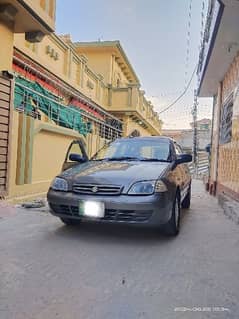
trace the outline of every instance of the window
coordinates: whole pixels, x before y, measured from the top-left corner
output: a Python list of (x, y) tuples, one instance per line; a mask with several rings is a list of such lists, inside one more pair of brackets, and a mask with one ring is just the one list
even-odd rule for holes
[(233, 107), (233, 102), (231, 98), (230, 101), (225, 104), (224, 105), (222, 108), (221, 118), (220, 129), (220, 144), (225, 144), (231, 142), (232, 134), (232, 125)]
[(140, 136), (140, 132), (136, 129), (132, 131), (129, 136), (132, 137), (136, 137)]

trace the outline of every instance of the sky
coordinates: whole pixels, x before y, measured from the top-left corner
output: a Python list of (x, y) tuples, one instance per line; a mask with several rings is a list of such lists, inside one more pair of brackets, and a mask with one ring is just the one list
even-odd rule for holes
[[(180, 95), (189, 81), (198, 60), (201, 25), (202, 20), (201, 13), (206, 17), (207, 5), (207, 0), (127, 0), (90, 0), (86, 1), (72, 0), (57, 0), (56, 34), (71, 34), (72, 41), (96, 41), (119, 40), (141, 82), (141, 87), (146, 93), (146, 97), (151, 100), (157, 112), (161, 111)], [(191, 85), (184, 97), (166, 112), (159, 114), (164, 123), (163, 128), (175, 129), (182, 128), (189, 128), (192, 121), (191, 111), (193, 102), (193, 96), (197, 83), (196, 73)], [(199, 119), (206, 117), (211, 118), (212, 112), (212, 104), (211, 99), (199, 99), (198, 115)], [(205, 4), (203, 10), (203, 1)]]

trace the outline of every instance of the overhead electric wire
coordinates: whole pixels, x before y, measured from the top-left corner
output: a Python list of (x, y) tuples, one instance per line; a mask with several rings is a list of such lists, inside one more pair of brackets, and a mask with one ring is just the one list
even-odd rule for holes
[(188, 16), (186, 41), (186, 50), (185, 67), (185, 72), (184, 76), (185, 76), (184, 81), (184, 85), (186, 88), (187, 79), (188, 75), (188, 71), (190, 55), (191, 39), (191, 30), (192, 12), (192, 4), (193, 0), (189, 0), (189, 7)]
[(158, 114), (161, 114), (169, 109), (177, 103), (187, 92), (190, 86), (196, 71), (197, 67), (197, 65), (196, 65), (189, 81), (183, 92), (171, 103), (162, 110), (163, 111), (158, 112)]

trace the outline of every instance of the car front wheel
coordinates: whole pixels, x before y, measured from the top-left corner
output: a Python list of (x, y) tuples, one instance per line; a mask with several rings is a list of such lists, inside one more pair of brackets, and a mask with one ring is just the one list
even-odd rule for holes
[(180, 228), (180, 199), (177, 193), (173, 204), (171, 219), (170, 217), (170, 219), (166, 225), (164, 225), (163, 232), (167, 235), (171, 236), (175, 236), (178, 235)]

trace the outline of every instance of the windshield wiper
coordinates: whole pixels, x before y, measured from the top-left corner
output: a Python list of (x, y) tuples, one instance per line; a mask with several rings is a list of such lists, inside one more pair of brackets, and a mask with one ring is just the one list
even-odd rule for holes
[(143, 158), (139, 160), (144, 161), (160, 162), (165, 162), (170, 163), (171, 161), (163, 159), (151, 158)]
[(114, 157), (104, 158), (104, 160), (113, 161), (129, 160), (135, 160), (137, 161), (142, 160), (140, 158), (127, 156), (123, 156), (121, 157)]

